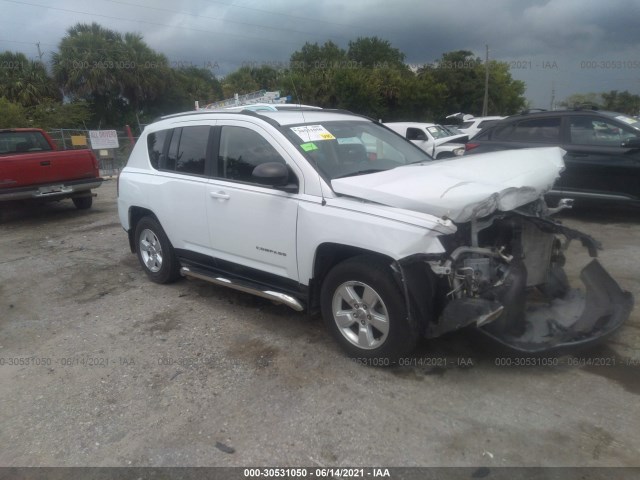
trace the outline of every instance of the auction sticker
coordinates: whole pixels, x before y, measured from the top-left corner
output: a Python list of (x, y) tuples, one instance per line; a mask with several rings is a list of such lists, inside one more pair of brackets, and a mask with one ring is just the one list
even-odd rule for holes
[(637, 122), (638, 121), (634, 119), (623, 115), (619, 115), (621, 116), (616, 116), (615, 118), (624, 122), (628, 124), (633, 124)]
[(335, 138), (332, 134), (321, 125), (309, 125), (307, 126), (291, 127), (291, 130), (299, 136), (303, 140), (309, 142), (327, 140), (334, 140)]

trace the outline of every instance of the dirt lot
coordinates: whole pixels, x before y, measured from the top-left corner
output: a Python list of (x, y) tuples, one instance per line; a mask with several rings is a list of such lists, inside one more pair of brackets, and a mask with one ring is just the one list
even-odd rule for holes
[[(167, 287), (149, 283), (130, 251), (116, 214), (115, 181), (104, 183), (91, 211), (77, 211), (69, 201), (38, 207), (15, 206), (3, 213), (0, 228), (0, 466), (117, 466), (259, 466), (263, 465), (342, 466), (640, 466), (640, 316), (636, 307), (628, 324), (604, 346), (576, 357), (562, 357), (558, 366), (500, 367), (500, 355), (470, 333), (458, 333), (422, 344), (413, 361), (417, 365), (393, 369), (376, 369), (355, 364), (345, 357), (326, 333), (320, 319), (295, 312), (270, 302), (200, 282), (183, 280)], [(640, 216), (636, 212), (582, 211), (564, 217), (567, 223), (595, 235), (605, 244), (601, 260), (619, 282), (640, 300)]]

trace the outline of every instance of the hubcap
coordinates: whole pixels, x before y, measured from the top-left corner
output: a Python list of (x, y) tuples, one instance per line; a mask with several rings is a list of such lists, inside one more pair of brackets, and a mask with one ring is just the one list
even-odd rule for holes
[(151, 272), (156, 273), (161, 269), (163, 257), (162, 254), (162, 248), (159, 240), (155, 233), (149, 229), (145, 229), (141, 234), (139, 244), (142, 259), (145, 265)]
[(389, 316), (385, 305), (378, 293), (371, 287), (361, 282), (350, 281), (344, 283), (337, 288), (333, 296), (332, 307), (334, 319), (342, 335), (352, 344), (363, 349), (373, 349), (378, 347), (386, 340), (389, 330)]

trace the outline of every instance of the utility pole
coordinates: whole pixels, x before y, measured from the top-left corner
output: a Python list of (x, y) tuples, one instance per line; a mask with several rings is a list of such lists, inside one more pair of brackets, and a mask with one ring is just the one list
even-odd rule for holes
[(485, 86), (483, 106), (482, 112), (482, 116), (488, 116), (488, 100), (489, 78), (489, 47), (486, 43), (486, 48), (485, 71)]
[(40, 41), (36, 42), (37, 50), (38, 50), (38, 54), (40, 62), (42, 62), (43, 53), (41, 52), (40, 45)]
[(555, 83), (553, 80), (552, 82), (551, 97), (550, 110), (555, 110), (555, 106), (554, 108), (555, 102)]

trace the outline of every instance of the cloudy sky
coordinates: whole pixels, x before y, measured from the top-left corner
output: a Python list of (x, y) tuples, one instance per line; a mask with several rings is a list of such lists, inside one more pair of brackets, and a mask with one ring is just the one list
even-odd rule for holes
[(407, 63), (417, 65), (433, 62), (443, 53), (461, 49), (470, 50), (483, 58), (488, 43), (491, 58), (509, 62), (513, 77), (527, 82), (527, 98), (534, 107), (549, 108), (554, 90), (556, 102), (572, 94), (618, 90), (640, 94), (640, 0), (437, 0), (406, 1), (400, 0), (296, 0), (89, 0), (0, 0), (0, 50), (22, 51), (30, 58), (38, 58), (37, 41), (46, 61), (68, 28), (78, 22), (95, 22), (119, 32), (139, 32), (152, 48), (165, 54), (173, 65), (191, 64), (213, 68), (216, 75), (223, 75), (243, 65), (263, 63), (281, 65), (306, 42), (333, 41), (343, 47), (359, 36), (377, 36), (387, 40), (406, 54)]

